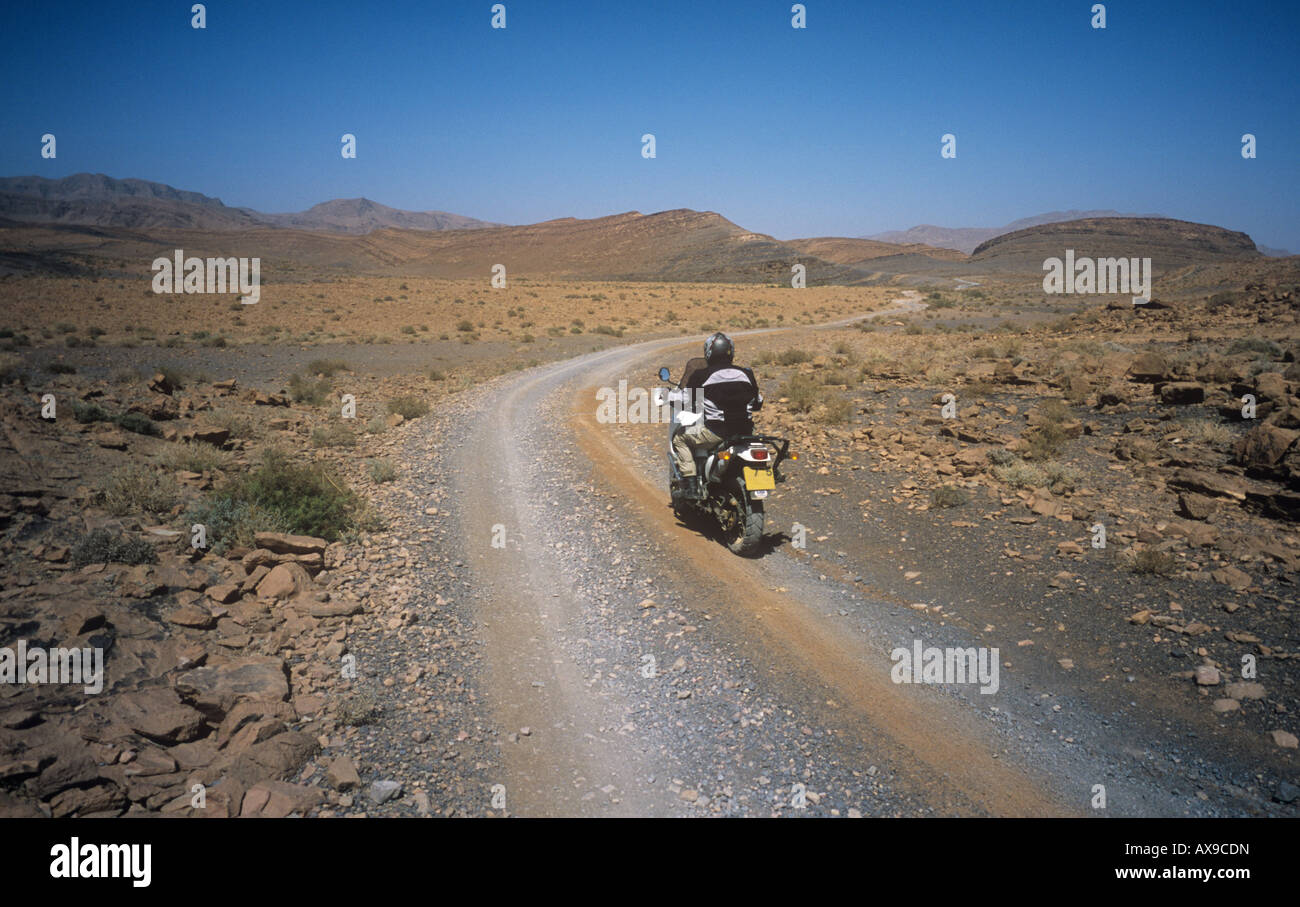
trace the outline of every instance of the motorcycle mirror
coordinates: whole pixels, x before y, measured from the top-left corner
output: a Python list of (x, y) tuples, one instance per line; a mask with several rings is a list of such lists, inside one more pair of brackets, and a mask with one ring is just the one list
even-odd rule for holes
[(666, 381), (670, 380), (670, 376), (671, 374), (669, 368), (665, 367), (661, 367), (658, 372), (659, 380)]

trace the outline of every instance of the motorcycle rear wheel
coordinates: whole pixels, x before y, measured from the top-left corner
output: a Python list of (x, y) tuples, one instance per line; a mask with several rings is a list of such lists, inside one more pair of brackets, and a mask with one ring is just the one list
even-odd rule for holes
[(749, 509), (740, 506), (728, 534), (727, 546), (732, 552), (741, 556), (751, 556), (756, 552), (761, 541), (765, 519), (762, 503), (752, 503)]

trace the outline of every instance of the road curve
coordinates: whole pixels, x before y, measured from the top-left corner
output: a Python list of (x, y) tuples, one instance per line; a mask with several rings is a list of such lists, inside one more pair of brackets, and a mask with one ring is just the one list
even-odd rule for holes
[[(1080, 800), (1014, 754), (1015, 728), (1000, 726), (969, 701), (923, 685), (890, 683), (888, 647), (899, 627), (868, 634), (844, 621), (845, 594), (778, 550), (756, 560), (741, 560), (674, 519), (666, 500), (662, 446), (645, 456), (630, 456), (624, 439), (596, 420), (594, 387), (652, 373), (652, 365), (683, 358), (695, 342), (672, 338), (613, 348), (505, 378), (488, 389), (448, 446), (465, 565), (481, 633), (490, 709), (502, 732), (515, 735), (501, 753), (510, 813), (518, 815), (677, 815), (705, 808), (732, 815), (766, 815), (803, 810), (870, 815), (1063, 815), (1081, 812)], [(916, 292), (909, 292), (873, 317), (921, 309)]]

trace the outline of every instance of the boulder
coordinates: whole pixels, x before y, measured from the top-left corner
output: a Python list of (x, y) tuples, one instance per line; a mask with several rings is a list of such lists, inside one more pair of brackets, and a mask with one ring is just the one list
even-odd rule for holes
[(197, 668), (180, 675), (176, 681), (177, 691), (198, 709), (219, 723), (237, 703), (251, 700), (286, 701), (289, 694), (288, 678), (283, 659), (271, 656), (250, 656), (214, 666)]
[(206, 731), (204, 716), (198, 711), (182, 702), (177, 693), (170, 689), (160, 687), (125, 693), (113, 699), (110, 706), (110, 713), (133, 731), (157, 742), (170, 745), (194, 740), (204, 735)]
[(295, 563), (285, 563), (273, 567), (256, 587), (257, 596), (278, 600), (292, 598), (312, 587), (312, 580), (305, 568)]

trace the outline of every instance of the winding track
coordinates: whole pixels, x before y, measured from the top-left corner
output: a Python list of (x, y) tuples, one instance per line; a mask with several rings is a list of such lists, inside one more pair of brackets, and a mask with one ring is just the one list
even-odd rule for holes
[[(557, 555), (567, 547), (572, 515), (546, 481), (558, 472), (585, 473), (595, 489), (617, 501), (625, 530), (639, 539), (641, 559), (672, 566), (657, 573), (658, 588), (707, 606), (715, 646), (738, 654), (746, 664), (769, 665), (764, 691), (780, 703), (808, 702), (832, 733), (812, 756), (846, 768), (885, 765), (910, 798), (941, 814), (1058, 815), (1080, 812), (1080, 799), (1062, 796), (1049, 778), (1016, 761), (989, 722), (961, 700), (926, 687), (892, 684), (881, 651), (899, 637), (897, 625), (874, 639), (844, 625), (843, 597), (779, 552), (756, 560), (737, 559), (676, 522), (666, 504), (661, 473), (647, 475), (621, 451), (619, 440), (594, 419), (594, 386), (645, 373), (689, 344), (676, 338), (609, 349), (521, 374), (490, 390), (453, 454), (464, 544), (490, 674), (487, 691), (500, 728), (530, 730), (503, 753), (511, 813), (525, 815), (669, 815), (681, 813), (683, 803), (660, 782), (698, 761), (698, 774), (714, 770), (663, 730), (670, 719), (629, 734), (630, 717), (648, 710), (625, 686), (593, 682), (591, 665), (629, 660), (617, 646), (617, 625), (606, 638), (588, 629), (600, 593), (565, 569)], [(872, 317), (923, 308), (912, 290)], [(880, 812), (915, 812), (915, 808), (888, 802)], [(763, 746), (784, 753), (780, 741)]]

